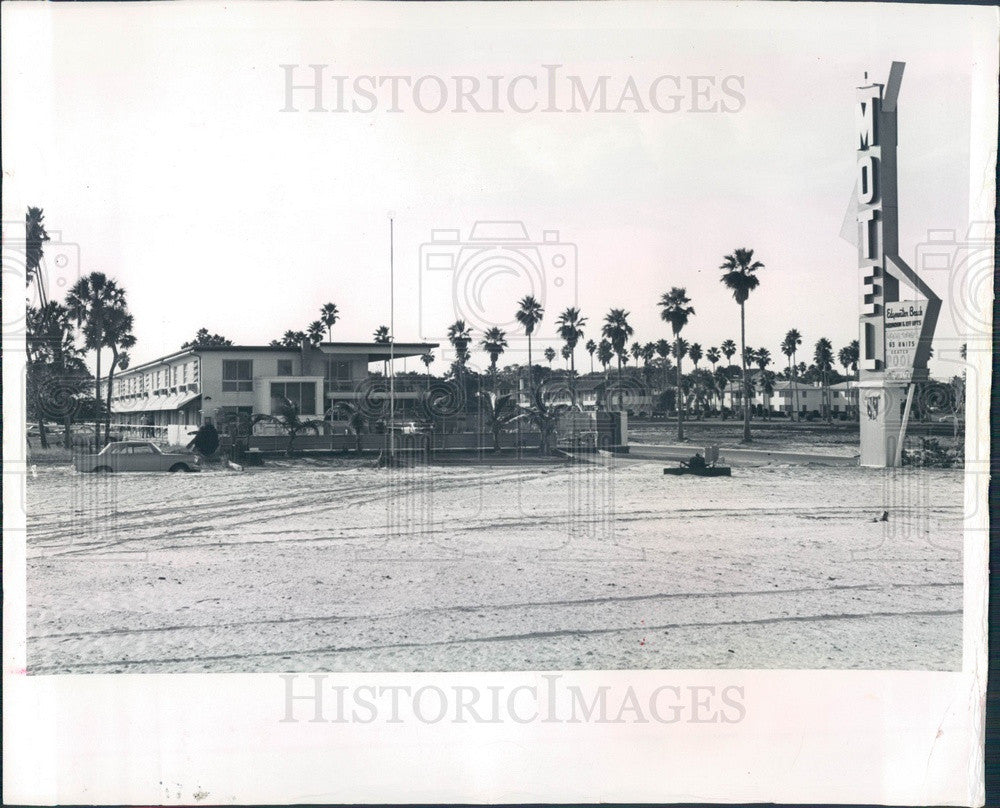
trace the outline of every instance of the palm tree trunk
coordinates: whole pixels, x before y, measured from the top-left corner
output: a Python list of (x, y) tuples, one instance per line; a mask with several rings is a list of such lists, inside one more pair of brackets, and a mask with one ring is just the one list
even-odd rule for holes
[(743, 381), (743, 442), (751, 442), (751, 437), (749, 419), (750, 414), (749, 405), (749, 381), (747, 375), (746, 355), (745, 344), (745, 303), (740, 303), (741, 321), (741, 361), (743, 376), (742, 383)]
[[(676, 384), (677, 388), (676, 402), (677, 410), (677, 438), (679, 442), (684, 442), (683, 417), (684, 413), (682, 383), (682, 374), (681, 367), (682, 361), (679, 350), (677, 350)], [(679, 341), (679, 335), (674, 345), (677, 346)]]
[(622, 355), (618, 353), (618, 412), (622, 412)]
[(792, 359), (792, 376), (794, 403), (795, 421), (800, 420), (800, 409), (799, 394), (797, 382), (797, 367), (795, 361), (797, 352), (793, 351), (791, 359)]
[(532, 389), (533, 385), (532, 376), (532, 362), (531, 339), (530, 333), (527, 334), (528, 342), (528, 400), (530, 405), (533, 401)]
[(107, 419), (105, 422), (105, 435), (104, 439), (106, 443), (110, 441), (110, 430), (111, 408), (113, 376), (118, 360), (117, 352), (113, 356), (112, 364), (109, 370), (108, 386), (106, 396), (106, 401)]
[(96, 350), (96, 361), (95, 398), (96, 405), (95, 412), (95, 451), (100, 451), (101, 447), (100, 431), (101, 419), (100, 404), (101, 400), (100, 389), (101, 367), (101, 351), (99, 346)]

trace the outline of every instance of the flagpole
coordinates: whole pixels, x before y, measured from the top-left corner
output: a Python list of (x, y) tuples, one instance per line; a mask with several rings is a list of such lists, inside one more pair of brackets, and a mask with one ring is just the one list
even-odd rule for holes
[(389, 434), (388, 441), (389, 448), (387, 461), (392, 462), (394, 449), (394, 368), (393, 364), (394, 356), (394, 220), (390, 215), (390, 299), (389, 350), (389, 388), (390, 400), (389, 405), (390, 415), (388, 429)]

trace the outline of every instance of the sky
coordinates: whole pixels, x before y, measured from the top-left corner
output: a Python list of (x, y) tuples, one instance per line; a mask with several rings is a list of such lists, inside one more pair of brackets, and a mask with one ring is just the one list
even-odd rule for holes
[[(501, 364), (527, 358), (512, 317), (513, 301), (532, 288), (547, 308), (534, 349), (554, 344), (557, 311), (575, 303), (589, 320), (585, 338), (599, 338), (599, 322), (611, 307), (626, 309), (642, 343), (670, 336), (656, 303), (671, 286), (685, 287), (696, 311), (683, 336), (706, 347), (739, 337), (739, 309), (719, 280), (721, 259), (738, 247), (751, 247), (765, 268), (747, 306), (747, 345), (768, 348), (780, 368), (779, 341), (792, 326), (803, 333), (805, 359), (820, 336), (839, 348), (856, 338), (859, 284), (855, 248), (838, 236), (855, 175), (854, 95), (865, 74), (884, 82), (892, 60), (907, 62), (899, 100), (900, 252), (914, 267), (929, 231), (954, 231), (961, 241), (969, 227), (975, 75), (996, 62), (984, 26), (995, 9), (857, 4), (357, 4), (4, 4), (4, 222), (20, 222), (27, 204), (44, 207), (49, 233), (49, 285), (56, 300), (81, 272), (104, 271), (124, 286), (135, 321), (134, 365), (171, 352), (203, 326), (240, 344), (265, 344), (288, 329), (303, 330), (328, 300), (341, 309), (333, 339), (359, 342), (391, 319), (397, 341), (440, 340), (457, 316), (476, 328), (501, 324), (512, 343)], [(395, 113), (383, 85), (374, 111), (311, 112), (313, 94), (297, 90), (286, 112), (286, 64), (303, 84), (313, 64), (324, 65), (323, 106), (335, 107), (335, 76), (426, 76), (419, 104), (433, 109), (440, 76), (450, 97), (442, 112), (422, 112), (405, 86)], [(931, 372), (953, 374), (961, 336), (948, 272), (938, 268), (923, 277), (944, 300)], [(569, 112), (572, 74), (588, 89), (606, 75), (612, 107), (631, 76), (647, 111)], [(529, 237), (518, 252), (469, 250), (473, 224), (491, 221), (521, 222)], [(499, 75), (503, 112), (455, 111), (454, 76), (473, 76), (484, 89)], [(555, 111), (546, 111), (547, 94), (521, 82), (513, 97), (518, 105), (540, 102), (535, 112), (515, 112), (504, 93), (516, 75), (545, 79), (546, 65), (559, 65)], [(648, 104), (650, 84), (660, 75), (680, 76), (680, 110), (660, 113)], [(459, 230), (458, 243), (428, 247), (434, 230)], [(393, 220), (394, 308), (390, 311), (390, 216)], [(442, 373), (451, 357), (444, 344), (431, 371)], [(450, 254), (454, 270), (430, 268)]]

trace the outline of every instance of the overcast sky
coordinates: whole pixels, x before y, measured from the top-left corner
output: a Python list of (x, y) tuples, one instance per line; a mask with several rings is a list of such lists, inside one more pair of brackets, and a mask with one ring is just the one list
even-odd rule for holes
[[(590, 321), (589, 338), (610, 307), (626, 308), (641, 342), (668, 336), (655, 302), (671, 286), (685, 286), (697, 312), (683, 335), (707, 347), (739, 336), (739, 309), (719, 282), (721, 258), (736, 247), (751, 247), (766, 267), (747, 307), (748, 345), (768, 347), (780, 368), (779, 341), (790, 326), (802, 331), (807, 356), (818, 337), (829, 337), (838, 349), (857, 336), (858, 278), (855, 249), (838, 236), (854, 182), (854, 93), (866, 70), (883, 81), (893, 60), (907, 62), (899, 103), (900, 252), (909, 262), (930, 228), (966, 232), (970, 216), (970, 124), (973, 63), (989, 9), (818, 4), (691, 6), (658, 4), (374, 5), (4, 4), (4, 219), (19, 221), (27, 204), (44, 207), (49, 231), (80, 247), (76, 272), (105, 271), (125, 286), (136, 323), (135, 364), (171, 352), (203, 326), (239, 343), (264, 344), (288, 329), (304, 329), (328, 300), (343, 312), (334, 339), (364, 340), (389, 317), (389, 215), (395, 215), (396, 340), (441, 339), (448, 324), (474, 305), (460, 295), (457, 312), (449, 272), (428, 272), (420, 254), (433, 229), (458, 229), (466, 238), (476, 220), (520, 220), (534, 242), (555, 230), (563, 247), (545, 246), (523, 260), (545, 263), (543, 338), (552, 337), (557, 309), (576, 301)], [(605, 74), (613, 107), (630, 75), (642, 96), (660, 74), (682, 77), (678, 112), (545, 112), (545, 92), (516, 94), (517, 102), (541, 101), (537, 112), (452, 112), (455, 75), (500, 76), (503, 89), (519, 73), (543, 80), (547, 63), (591, 86)], [(422, 113), (404, 88), (401, 112), (389, 112), (384, 88), (375, 112), (309, 112), (313, 96), (296, 92), (297, 112), (285, 112), (284, 64), (299, 64), (296, 79), (311, 79), (309, 64), (327, 65), (324, 103), (333, 107), (334, 76), (443, 76), (452, 97), (444, 112)], [(510, 320), (510, 300), (526, 291), (490, 265), (477, 269), (484, 319)], [(925, 277), (944, 298), (934, 371), (951, 374), (957, 341), (946, 272)], [(689, 76), (708, 76), (716, 83), (706, 100), (738, 111), (693, 113)], [(736, 75), (742, 98), (720, 92), (724, 77)], [(569, 84), (557, 84), (557, 107), (569, 107)], [(557, 273), (551, 262), (557, 254), (569, 259)], [(517, 342), (506, 359), (524, 361)]]

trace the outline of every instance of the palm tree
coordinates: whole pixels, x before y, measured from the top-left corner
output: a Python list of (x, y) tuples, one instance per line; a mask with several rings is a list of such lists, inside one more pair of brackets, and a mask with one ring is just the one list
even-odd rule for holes
[(447, 334), (449, 341), (454, 349), (458, 366), (463, 370), (470, 356), (469, 346), (472, 340), (471, 331), (463, 319), (459, 319), (449, 326)]
[(698, 343), (692, 343), (688, 350), (688, 354), (692, 360), (696, 371), (698, 368), (698, 363), (701, 359), (703, 355), (702, 346)]
[(420, 360), (425, 366), (426, 372), (428, 377), (427, 382), (427, 386), (429, 390), (430, 384), (430, 373), (429, 369), (430, 365), (434, 362), (434, 355), (429, 352), (421, 355)]
[(642, 357), (643, 349), (642, 343), (635, 342), (631, 345), (630, 352), (638, 367), (639, 359)]
[(679, 336), (671, 347), (671, 354), (677, 362), (677, 368), (675, 402), (679, 412), (686, 402), (683, 390), (683, 375), (680, 371), (683, 357), (687, 355), (689, 346), (686, 340)]
[(793, 328), (788, 331), (785, 336), (781, 345), (781, 351), (788, 358), (789, 380), (792, 386), (794, 403), (793, 408), (793, 413), (795, 421), (799, 419), (799, 394), (796, 373), (795, 357), (798, 347), (802, 342), (802, 337), (798, 330)]
[(618, 386), (619, 410), (622, 409), (623, 401), (622, 378), (622, 360), (627, 351), (626, 346), (628, 340), (634, 333), (634, 329), (628, 322), (629, 313), (623, 309), (611, 309), (605, 318), (602, 328), (602, 336), (610, 342), (612, 348), (618, 359)]
[(727, 360), (727, 364), (731, 364), (731, 357), (736, 354), (737, 350), (734, 340), (728, 339), (721, 343), (721, 350)]
[(327, 332), (328, 341), (332, 341), (331, 330), (333, 325), (335, 325), (339, 318), (339, 311), (336, 304), (330, 302), (323, 305), (321, 309), (321, 315), (320, 320), (325, 327)]
[(547, 361), (551, 367), (552, 362), (556, 356), (555, 350), (550, 346), (545, 348), (544, 352), (544, 356)]
[(671, 345), (666, 339), (659, 339), (655, 344), (656, 353), (661, 358), (664, 375), (663, 383), (665, 391), (668, 381), (669, 361), (668, 358), (671, 352)]
[[(380, 325), (373, 333), (373, 339), (375, 343), (382, 344), (389, 344), (391, 341), (390, 332), (388, 326), (384, 325)], [(387, 359), (383, 361), (383, 376), (388, 378), (388, 361)]]
[(823, 388), (825, 416), (828, 424), (832, 424), (832, 406), (830, 402), (829, 373), (833, 366), (834, 357), (832, 343), (826, 337), (818, 339), (814, 349), (814, 363), (821, 376)]
[(309, 324), (307, 331), (307, 336), (311, 345), (318, 346), (321, 342), (325, 327), (322, 321), (316, 320)]
[(712, 366), (712, 371), (713, 379), (717, 379), (716, 370), (717, 372), (717, 364), (721, 358), (721, 354), (718, 347), (712, 346), (705, 351), (705, 358), (709, 361)]
[(674, 337), (674, 353), (677, 363), (676, 375), (678, 426), (677, 441), (684, 441), (683, 420), (684, 405), (682, 387), (682, 359), (684, 354), (682, 347), (681, 331), (686, 325), (690, 316), (695, 314), (694, 308), (688, 305), (691, 301), (686, 294), (686, 289), (682, 287), (674, 287), (668, 292), (663, 294), (659, 302), (662, 320), (670, 324)]
[(479, 397), (481, 401), (481, 411), (484, 417), (485, 424), (492, 434), (494, 452), (499, 454), (501, 450), (500, 440), (502, 432), (515, 421), (527, 415), (518, 405), (515, 396), (479, 392)]
[(859, 345), (859, 340), (853, 340), (846, 346), (840, 349), (838, 356), (838, 360), (848, 373), (855, 374), (855, 379), (858, 371), (858, 365), (860, 356)]
[(531, 337), (536, 325), (541, 321), (544, 315), (544, 310), (540, 303), (533, 296), (527, 295), (519, 301), (519, 307), (514, 318), (522, 325), (528, 340), (528, 390), (529, 400), (534, 388), (533, 377), (532, 352), (532, 344)]
[(482, 348), (490, 357), (490, 370), (494, 391), (496, 386), (497, 362), (500, 356), (508, 346), (506, 338), (505, 332), (498, 327), (494, 326), (487, 330), (484, 334), (480, 344)]
[(289, 457), (293, 451), (295, 437), (302, 431), (311, 430), (318, 434), (325, 424), (325, 420), (319, 419), (301, 420), (298, 407), (288, 398), (281, 397), (276, 414), (266, 414), (262, 413), (256, 414), (252, 417), (252, 424), (256, 424), (264, 421), (276, 424), (285, 430), (289, 438), (286, 453)]
[(358, 454), (362, 451), (361, 436), (365, 429), (368, 419), (362, 408), (349, 402), (340, 401), (336, 403), (326, 411), (325, 418), (332, 420), (332, 416), (339, 414), (343, 417), (336, 419), (346, 421), (349, 428), (355, 438), (355, 450)]
[(550, 454), (552, 450), (551, 442), (561, 415), (570, 410), (580, 410), (580, 405), (549, 401), (540, 389), (532, 395), (532, 402), (530, 406), (521, 408), (523, 413), (529, 417), (538, 428), (541, 434), (540, 453), (544, 455)]
[(765, 267), (762, 262), (753, 260), (753, 249), (738, 248), (730, 255), (726, 255), (720, 267), (724, 272), (721, 281), (733, 294), (734, 298), (740, 307), (741, 343), (743, 347), (743, 382), (745, 394), (744, 399), (744, 419), (743, 442), (751, 442), (749, 419), (750, 413), (748, 388), (749, 380), (747, 376), (745, 351), (746, 343), (745, 314), (745, 305), (750, 293), (759, 286), (760, 280), (755, 273)]
[(590, 373), (594, 374), (594, 356), (598, 346), (596, 342), (592, 339), (591, 339), (586, 342), (585, 348), (590, 356)]
[(26, 211), (25, 222), (26, 237), (25, 246), (25, 255), (26, 285), (30, 285), (33, 279), (38, 287), (38, 311), (44, 319), (47, 301), (44, 283), (41, 271), (41, 263), (43, 256), (43, 244), (50, 239), (46, 232), (44, 222), (44, 214), (43, 209), (29, 206)]
[(587, 323), (587, 318), (581, 316), (579, 308), (569, 307), (558, 316), (556, 323), (559, 336), (564, 341), (569, 354), (571, 378), (575, 373), (575, 347), (584, 334), (583, 327)]
[[(108, 345), (105, 338), (105, 323), (109, 316), (109, 311), (125, 307), (125, 294), (123, 289), (114, 281), (101, 272), (94, 272), (89, 275), (81, 278), (75, 283), (66, 296), (66, 304), (71, 316), (81, 328), (86, 349), (96, 351), (95, 399), (100, 402), (101, 364), (101, 350)], [(95, 448), (100, 450), (100, 429), (101, 415), (99, 406), (95, 415)]]
[(26, 368), (27, 400), (33, 403), (38, 422), (41, 448), (48, 448), (45, 420), (46, 416), (62, 416), (64, 423), (64, 447), (72, 449), (71, 432), (72, 418), (80, 396), (89, 383), (80, 350), (76, 347), (74, 331), (68, 309), (58, 302), (48, 301), (42, 309), (28, 305), (26, 312), (26, 334), (27, 364)]
[(606, 339), (602, 339), (598, 345), (597, 355), (598, 359), (604, 370), (604, 383), (606, 389), (608, 380), (608, 367), (615, 355), (611, 342)]
[(771, 355), (768, 349), (764, 348), (760, 348), (755, 351), (755, 361), (761, 373), (762, 389), (765, 395), (764, 413), (765, 417), (769, 419), (770, 415), (770, 397), (773, 390), (773, 384), (768, 381), (766, 370), (767, 366), (771, 364)]

